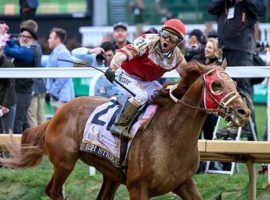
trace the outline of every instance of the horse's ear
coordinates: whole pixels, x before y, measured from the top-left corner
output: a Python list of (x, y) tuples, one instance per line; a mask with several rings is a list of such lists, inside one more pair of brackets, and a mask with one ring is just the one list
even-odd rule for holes
[(204, 73), (208, 72), (210, 68), (209, 67), (205, 65), (200, 63), (201, 62), (197, 62), (196, 61), (197, 65), (201, 71), (203, 73)]
[(225, 70), (227, 66), (227, 62), (226, 58), (225, 58), (222, 63), (221, 67), (224, 71)]

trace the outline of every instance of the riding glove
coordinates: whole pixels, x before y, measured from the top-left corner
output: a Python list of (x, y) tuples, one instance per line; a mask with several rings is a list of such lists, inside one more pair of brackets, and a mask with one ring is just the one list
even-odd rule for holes
[(115, 79), (115, 72), (111, 70), (113, 69), (109, 68), (108, 68), (105, 73), (105, 76), (112, 84)]

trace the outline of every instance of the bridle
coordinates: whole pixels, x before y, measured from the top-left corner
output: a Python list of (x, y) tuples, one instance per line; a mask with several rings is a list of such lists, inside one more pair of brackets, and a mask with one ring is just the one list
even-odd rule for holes
[[(180, 99), (177, 99), (172, 93), (178, 86), (178, 84), (166, 86), (169, 91), (169, 94), (172, 100), (177, 103), (180, 103), (190, 108), (208, 113), (209, 114), (220, 115), (224, 117), (225, 119), (230, 115), (232, 111), (228, 106), (233, 100), (237, 98), (241, 98), (239, 94), (235, 89), (235, 91), (226, 93), (226, 86), (221, 90), (217, 92), (213, 91), (213, 89), (211, 85), (215, 80), (219, 79), (223, 80), (223, 79), (220, 75), (221, 72), (216, 69), (213, 69), (202, 75), (203, 83), (202, 91), (203, 99), (203, 107), (194, 106), (187, 103), (186, 103)], [(222, 73), (226, 74), (228, 76), (223, 70)], [(214, 74), (215, 76), (212, 75)]]

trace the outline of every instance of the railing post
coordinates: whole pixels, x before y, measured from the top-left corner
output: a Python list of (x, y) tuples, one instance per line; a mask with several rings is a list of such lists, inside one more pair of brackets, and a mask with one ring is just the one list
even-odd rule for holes
[(249, 177), (249, 187), (248, 196), (248, 200), (256, 200), (256, 171), (254, 166), (254, 162), (253, 164), (252, 160), (248, 160), (246, 164), (248, 169)]

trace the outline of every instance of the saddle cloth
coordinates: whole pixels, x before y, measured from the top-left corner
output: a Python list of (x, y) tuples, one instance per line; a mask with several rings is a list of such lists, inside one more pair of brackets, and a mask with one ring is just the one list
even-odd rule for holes
[[(83, 151), (95, 154), (111, 162), (115, 166), (121, 168), (120, 157), (120, 149), (121, 139), (118, 137), (112, 135), (109, 129), (115, 120), (116, 117), (120, 111), (121, 107), (115, 99), (111, 97), (110, 101), (97, 107), (92, 113), (88, 119), (85, 128), (82, 142), (80, 146), (80, 150)], [(149, 105), (146, 109), (140, 116), (137, 121), (132, 126), (130, 130), (130, 134), (134, 137), (137, 132), (140, 128), (145, 129), (148, 125), (156, 112), (158, 106), (154, 105)], [(128, 154), (129, 148), (132, 140), (128, 141), (128, 146), (126, 155)]]

